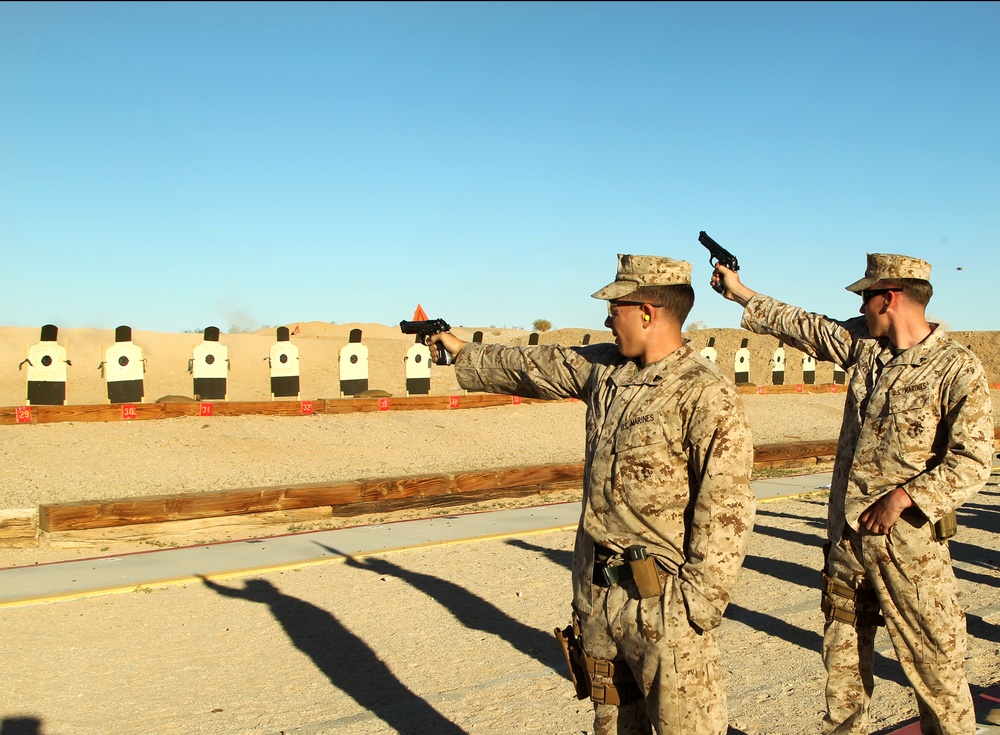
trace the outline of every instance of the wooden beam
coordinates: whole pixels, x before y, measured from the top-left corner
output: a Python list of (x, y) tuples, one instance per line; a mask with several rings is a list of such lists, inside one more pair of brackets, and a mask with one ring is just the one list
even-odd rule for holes
[(544, 492), (553, 485), (565, 486), (568, 482), (579, 488), (582, 478), (582, 464), (511, 468), (450, 475), (442, 474), (362, 480), (338, 483), (319, 483), (262, 488), (114, 499), (108, 500), (45, 504), (39, 506), (38, 526), (44, 532), (67, 531), (140, 524), (319, 507), (363, 506), (371, 509), (378, 504), (419, 504), (428, 499), (447, 495), (455, 496), (454, 503), (465, 503), (476, 497), (500, 497), (515, 488), (526, 494)]
[(7, 548), (33, 548), (38, 546), (38, 535), (33, 510), (0, 510), (0, 547)]
[(273, 401), (239, 402), (215, 401), (172, 402), (162, 404), (164, 418), (183, 417), (237, 416), (246, 415), (297, 416), (323, 412), (323, 400), (317, 401)]
[(118, 404), (67, 406), (31, 406), (31, 423), (84, 422), (103, 422), (160, 419), (164, 417), (164, 404), (152, 403), (138, 403), (136, 404)]
[(360, 501), (363, 484), (359, 482), (320, 483), (259, 488), (126, 498), (97, 501), (82, 501), (67, 503), (40, 504), (38, 523), (41, 531), (79, 530), (133, 524), (152, 523), (335, 505)]
[(45, 406), (0, 407), (0, 425), (24, 423), (81, 422), (104, 422), (161, 418), (260, 415), (283, 416), (298, 416), (316, 414), (335, 414), (400, 410), (447, 410), (554, 402), (495, 394), (472, 394), (468, 395), (411, 396), (378, 398), (317, 399), (301, 401), (259, 401), (253, 402), (195, 401), (117, 405)]
[(819, 459), (831, 459), (835, 456), (838, 442), (834, 439), (824, 441), (809, 441), (763, 444), (755, 447), (754, 456), (754, 468), (782, 466), (795, 466), (796, 463), (803, 464), (815, 463)]
[(742, 395), (776, 395), (799, 394), (826, 394), (830, 393), (841, 394), (846, 394), (848, 386), (836, 384), (797, 384), (776, 386), (770, 385), (743, 384), (736, 387)]
[[(283, 511), (329, 507), (334, 515), (356, 515), (402, 508), (446, 506), (499, 497), (517, 497), (566, 489), (582, 489), (584, 463), (569, 463), (393, 478), (360, 479), (355, 481), (285, 485), (273, 487), (63, 503), (41, 504), (38, 509), (38, 529), (47, 533)], [(807, 467), (835, 456), (837, 441), (828, 440), (763, 444), (755, 447), (754, 467), (797, 466)]]

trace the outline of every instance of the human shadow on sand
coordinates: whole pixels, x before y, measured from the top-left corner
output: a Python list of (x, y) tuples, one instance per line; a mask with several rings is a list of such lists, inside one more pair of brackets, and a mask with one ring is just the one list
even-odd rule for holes
[[(558, 565), (563, 567), (568, 571), (572, 568), (573, 554), (572, 550), (560, 550), (536, 545), (520, 539), (507, 539), (504, 543), (510, 546), (522, 549), (533, 553), (537, 553), (542, 555), (550, 561)], [(567, 585), (570, 581), (567, 577)]]
[(825, 536), (818, 533), (809, 533), (788, 529), (770, 526), (757, 522), (754, 527), (753, 533), (778, 539), (808, 547), (813, 547), (817, 548), (816, 556), (817, 560), (822, 558), (822, 546), (825, 541)]
[(524, 624), (486, 600), (455, 583), (435, 576), (407, 569), (386, 560), (370, 557), (363, 559), (353, 558), (334, 549), (318, 544), (331, 553), (344, 556), (346, 566), (400, 579), (442, 605), (467, 629), (478, 630), (504, 640), (519, 652), (556, 671), (565, 672), (566, 666), (554, 635)]
[[(757, 518), (772, 518), (791, 519), (802, 520), (804, 524), (824, 531), (826, 527), (826, 511), (824, 510), (820, 516), (805, 514), (806, 515), (772, 510), (766, 507), (758, 507), (756, 513)], [(824, 501), (804, 500), (797, 501), (803, 504), (817, 506), (826, 506), (828, 502)]]
[(464, 730), (448, 720), (398, 680), (388, 667), (364, 641), (346, 628), (330, 612), (308, 602), (283, 593), (270, 582), (262, 579), (246, 579), (242, 589), (228, 587), (201, 576), (203, 584), (220, 595), (267, 605), (293, 644), (313, 661), (314, 665), (325, 674), (332, 684), (399, 733), (416, 735), (430, 732), (451, 735), (465, 734)]
[(41, 735), (41, 720), (34, 717), (24, 717), (15, 716), (11, 717), (6, 717), (0, 720), (0, 735)]

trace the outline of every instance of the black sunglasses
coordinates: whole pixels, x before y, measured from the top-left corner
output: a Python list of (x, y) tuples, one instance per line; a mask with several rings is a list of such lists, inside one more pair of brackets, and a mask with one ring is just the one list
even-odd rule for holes
[(618, 308), (622, 306), (641, 306), (644, 304), (649, 303), (649, 305), (660, 309), (662, 305), (646, 302), (632, 301), (616, 299), (610, 299), (608, 302), (608, 310), (609, 316), (613, 317), (616, 316)]
[(861, 293), (864, 305), (869, 301), (869, 300), (875, 296), (884, 294), (888, 292), (902, 292), (904, 289), (897, 287), (893, 287), (891, 288), (884, 288), (863, 290)]

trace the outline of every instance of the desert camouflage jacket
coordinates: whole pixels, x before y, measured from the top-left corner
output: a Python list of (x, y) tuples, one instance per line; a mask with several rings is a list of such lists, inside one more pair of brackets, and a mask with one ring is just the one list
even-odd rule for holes
[(887, 338), (876, 339), (869, 333), (863, 316), (841, 322), (782, 303), (767, 296), (755, 295), (745, 307), (742, 324), (753, 332), (771, 334), (818, 358), (853, 370), (845, 406), (831, 488), (828, 529), (831, 540), (839, 540), (845, 523), (858, 530), (860, 514), (878, 498), (899, 485), (905, 489), (924, 516), (934, 522), (969, 499), (982, 488), (991, 473), (994, 426), (989, 388), (982, 365), (973, 353), (947, 336), (938, 325), (922, 343), (895, 355)]
[(642, 367), (623, 357), (613, 343), (571, 348), (556, 346), (514, 347), (470, 344), (460, 352), (454, 366), (463, 388), (546, 399), (576, 398), (586, 403), (586, 441), (583, 507), (574, 556), (574, 603), (583, 613), (591, 613), (594, 589), (592, 582), (595, 543), (619, 553), (632, 544), (641, 544), (678, 575), (690, 619), (703, 630), (719, 626), (752, 529), (756, 501), (748, 482), (754, 452), (748, 422), (738, 392), (713, 364), (685, 345), (655, 364)]

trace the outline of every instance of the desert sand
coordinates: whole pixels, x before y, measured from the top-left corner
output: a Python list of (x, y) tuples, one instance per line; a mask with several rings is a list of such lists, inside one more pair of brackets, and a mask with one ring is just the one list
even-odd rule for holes
[[(68, 601), (0, 609), (0, 732), (52, 735), (178, 733), (576, 733), (590, 731), (589, 704), (575, 700), (550, 631), (568, 621), (571, 532), (552, 533), (402, 552), (311, 567)], [(180, 418), (151, 421), (0, 426), (0, 510), (33, 508), (42, 503), (366, 477), (381, 477), (582, 460), (583, 405), (578, 402), (462, 410), (291, 417)], [(817, 581), (826, 497), (820, 488), (813, 496), (762, 504), (747, 562), (720, 633), (734, 735), (796, 735), (818, 731), (823, 704)], [(989, 486), (960, 513), (961, 533), (951, 544), (971, 633), (967, 668), (974, 692), (1000, 684), (1000, 493), (995, 475)], [(370, 351), (371, 388), (402, 396), (405, 384), (403, 357), (411, 342), (391, 326), (303, 323), (291, 340), (301, 348), (303, 398), (338, 397), (338, 355), (352, 327), (361, 327)], [(843, 392), (818, 395), (748, 395), (744, 399), (757, 443), (834, 438), (839, 427)], [(133, 338), (147, 357), (146, 398), (193, 394), (186, 363), (202, 335), (136, 332)], [(221, 335), (232, 360), (229, 400), (268, 400), (267, 352), (274, 333)], [(69, 403), (105, 403), (98, 365), (112, 331), (65, 330), (70, 362)], [(884, 633), (880, 633), (872, 732), (883, 732), (915, 715), (916, 708)], [(769, 385), (770, 357), (778, 342), (735, 330), (704, 330), (687, 335), (697, 347), (715, 335), (720, 364), (730, 364), (742, 338), (751, 341), (751, 382)], [(0, 405), (24, 405), (24, 374), (16, 369), (38, 330), (0, 328)], [(154, 541), (109, 540), (100, 546), (0, 550), (0, 567), (158, 548)], [(962, 337), (987, 363), (991, 382), (997, 381), (996, 335), (971, 333)], [(458, 392), (449, 368), (432, 369), (432, 394)], [(541, 341), (581, 344), (585, 330), (560, 330), (541, 335)], [(483, 329), (485, 341), (527, 343), (528, 333)], [(249, 529), (219, 529), (188, 544), (224, 540)], [(801, 381), (800, 359), (789, 349), (786, 383)], [(816, 382), (831, 382), (832, 366), (819, 365)], [(610, 334), (594, 330), (590, 341), (607, 340)], [(351, 518), (351, 524), (395, 519)], [(475, 330), (455, 327), (467, 339)]]

